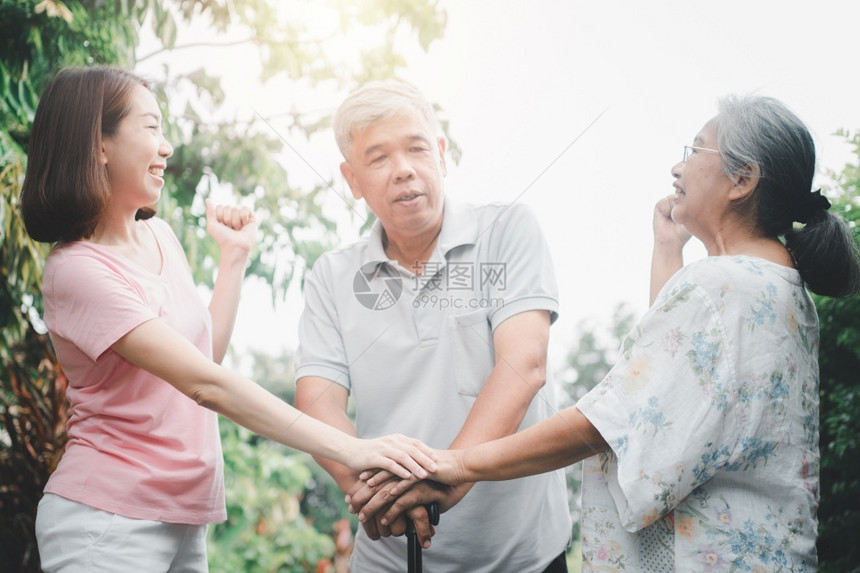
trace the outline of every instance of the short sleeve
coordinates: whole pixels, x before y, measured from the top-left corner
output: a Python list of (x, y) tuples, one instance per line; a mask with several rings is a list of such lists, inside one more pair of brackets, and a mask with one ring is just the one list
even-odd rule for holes
[(739, 439), (739, 424), (732, 420), (736, 383), (732, 359), (719, 313), (707, 294), (693, 282), (680, 282), (649, 311), (623, 342), (619, 360), (603, 381), (577, 403), (577, 407), (597, 429), (612, 449), (607, 472), (608, 485), (625, 529), (632, 532), (641, 529), (669, 512), (689, 494), (729, 461)]
[(515, 204), (506, 208), (494, 223), (490, 239), (494, 242), (489, 250), (490, 260), (481, 262), (481, 280), (489, 284), (489, 300), (504, 300), (504, 305), (499, 305), (490, 317), (493, 329), (511, 316), (528, 310), (546, 310), (550, 312), (551, 323), (557, 319), (559, 310), (557, 281), (549, 248), (538, 221), (532, 210), (524, 204)]
[(141, 324), (158, 316), (146, 303), (140, 290), (109, 264), (96, 258), (82, 255), (70, 255), (47, 268), (45, 280), (45, 320), (49, 330), (54, 334), (72, 342), (91, 360), (96, 361), (112, 344)]
[(325, 255), (317, 261), (305, 282), (305, 305), (299, 323), (299, 343), (296, 353), (296, 380), (308, 376), (316, 376), (335, 382), (348, 389), (350, 385), (349, 367), (338, 318), (333, 294), (328, 288), (329, 264)]

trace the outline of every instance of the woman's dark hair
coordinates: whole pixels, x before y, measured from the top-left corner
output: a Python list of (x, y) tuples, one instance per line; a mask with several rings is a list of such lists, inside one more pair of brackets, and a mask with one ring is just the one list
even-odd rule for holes
[[(43, 242), (72, 241), (91, 237), (110, 199), (111, 192), (106, 169), (100, 160), (103, 137), (116, 133), (120, 122), (130, 111), (130, 94), (136, 86), (151, 88), (147, 81), (125, 70), (112, 67), (64, 68), (50, 82), (41, 97), (35, 116), (29, 142), (27, 169), (21, 192), (21, 210), (26, 229), (32, 239)], [(155, 213), (153, 209), (138, 210), (137, 219), (147, 219)]]
[[(719, 113), (713, 121), (726, 174), (734, 181), (739, 175), (749, 175), (757, 171), (761, 178), (753, 194), (755, 205), (755, 223), (764, 235), (771, 237), (783, 237), (798, 270), (811, 291), (824, 296), (847, 296), (860, 292), (860, 254), (852, 232), (844, 218), (828, 211), (831, 203), (817, 191), (812, 192), (812, 182), (815, 170), (815, 148), (811, 134), (799, 118), (777, 99), (760, 96), (729, 97), (720, 102)], [(804, 225), (795, 226), (795, 221)]]

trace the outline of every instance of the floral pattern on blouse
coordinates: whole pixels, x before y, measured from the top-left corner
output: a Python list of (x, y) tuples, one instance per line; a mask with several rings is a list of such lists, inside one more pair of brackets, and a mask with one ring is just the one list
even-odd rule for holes
[(601, 433), (612, 449), (585, 461), (583, 471), (583, 571), (644, 571), (660, 559), (654, 547), (670, 548), (675, 571), (814, 571), (817, 565), (816, 549), (818, 490), (818, 318), (797, 271), (755, 257), (711, 257), (684, 267), (665, 285), (655, 303), (622, 343), (617, 365), (577, 406)]

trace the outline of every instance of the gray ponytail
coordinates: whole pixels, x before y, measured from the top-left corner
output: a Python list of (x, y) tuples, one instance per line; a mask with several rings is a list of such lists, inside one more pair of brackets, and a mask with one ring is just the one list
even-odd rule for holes
[[(815, 168), (815, 150), (812, 137), (805, 125), (783, 104), (774, 98), (758, 96), (731, 96), (721, 101), (714, 123), (726, 174), (733, 180), (740, 175), (750, 175), (757, 165), (760, 172), (760, 181), (753, 195), (756, 206), (755, 218), (757, 227), (768, 237), (783, 237), (798, 270), (811, 291), (824, 296), (847, 296), (860, 291), (860, 256), (852, 232), (843, 218), (828, 212), (831, 203), (817, 191), (812, 193), (812, 184)], [(804, 223), (803, 227), (795, 228), (794, 222)]]

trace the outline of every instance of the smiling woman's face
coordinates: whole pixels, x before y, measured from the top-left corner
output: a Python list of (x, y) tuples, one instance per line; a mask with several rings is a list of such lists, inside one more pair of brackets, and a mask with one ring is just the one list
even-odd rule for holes
[(703, 149), (691, 149), (686, 160), (675, 165), (672, 169), (672, 174), (676, 179), (674, 186), (676, 191), (672, 213), (673, 220), (684, 225), (691, 233), (701, 239), (714, 232), (730, 202), (729, 192), (735, 186), (733, 181), (726, 175), (721, 154), (712, 150), (718, 150), (717, 136), (713, 123), (708, 121), (692, 142), (692, 146)]
[(161, 115), (155, 96), (143, 86), (136, 86), (130, 95), (129, 101), (130, 111), (120, 122), (116, 133), (103, 138), (102, 161), (106, 164), (111, 190), (111, 205), (122, 209), (133, 210), (155, 203), (158, 199), (164, 184), (163, 175), (167, 159), (173, 153), (173, 149), (164, 137), (161, 124)]

